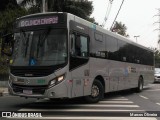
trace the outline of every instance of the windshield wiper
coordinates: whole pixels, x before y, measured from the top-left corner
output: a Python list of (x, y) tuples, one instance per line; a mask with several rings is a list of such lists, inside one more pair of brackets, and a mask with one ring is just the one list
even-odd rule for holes
[(43, 35), (45, 36), (41, 39), (40, 40), (40, 45), (41, 47), (48, 36), (51, 30), (49, 27), (45, 32), (47, 32)]
[(40, 36), (39, 34), (39, 38), (37, 46), (37, 59), (38, 57), (39, 51), (39, 47), (43, 47), (42, 46), (44, 42), (48, 36), (51, 30), (49, 27), (45, 32), (44, 30), (44, 34), (41, 34), (45, 36), (42, 37), (41, 39), (41, 35)]
[(28, 45), (29, 41), (29, 37), (30, 35), (27, 36), (25, 32), (26, 31), (21, 30), (21, 32), (23, 36), (23, 40), (22, 41), (25, 46), (25, 52), (24, 57), (26, 57), (29, 44)]

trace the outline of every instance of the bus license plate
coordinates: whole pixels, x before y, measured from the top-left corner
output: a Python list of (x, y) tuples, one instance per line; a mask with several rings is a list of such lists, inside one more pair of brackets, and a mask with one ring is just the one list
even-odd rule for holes
[(24, 95), (25, 94), (27, 94), (31, 95), (32, 94), (32, 90), (23, 90)]

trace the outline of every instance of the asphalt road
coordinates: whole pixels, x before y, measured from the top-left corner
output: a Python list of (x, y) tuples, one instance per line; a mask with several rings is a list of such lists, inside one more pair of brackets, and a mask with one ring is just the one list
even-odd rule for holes
[[(31, 98), (33, 99), (28, 99), (12, 96), (6, 96), (0, 97), (0, 111), (4, 112), (4, 111), (21, 113), (22, 114), (26, 112), (32, 112), (41, 114), (42, 118), (41, 119), (51, 119), (59, 120), (57, 119), (66, 120), (119, 120), (160, 120), (160, 117), (156, 117), (156, 114), (160, 115), (160, 84), (152, 84), (148, 86), (150, 87), (146, 87), (143, 89), (145, 90), (140, 93), (136, 93), (132, 91), (134, 90), (129, 90), (111, 93), (106, 94), (104, 99), (98, 103), (94, 104), (88, 104), (84, 102), (82, 98), (69, 100), (59, 101), (50, 101), (47, 99), (39, 100)], [(7, 119), (11, 119), (9, 118), (0, 118), (1, 119)], [(31, 118), (27, 118), (29, 119), (33, 119), (33, 117)], [(16, 120), (19, 118), (13, 118)], [(41, 118), (37, 118), (35, 119), (39, 119)]]

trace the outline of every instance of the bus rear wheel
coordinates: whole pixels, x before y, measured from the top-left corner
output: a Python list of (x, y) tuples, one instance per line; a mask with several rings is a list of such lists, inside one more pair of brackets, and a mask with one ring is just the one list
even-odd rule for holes
[(136, 89), (136, 92), (141, 92), (143, 89), (143, 77), (139, 77), (138, 86)]
[(95, 79), (92, 85), (91, 90), (91, 95), (85, 97), (85, 100), (89, 103), (96, 103), (102, 99), (104, 94), (104, 88), (102, 84), (99, 80)]

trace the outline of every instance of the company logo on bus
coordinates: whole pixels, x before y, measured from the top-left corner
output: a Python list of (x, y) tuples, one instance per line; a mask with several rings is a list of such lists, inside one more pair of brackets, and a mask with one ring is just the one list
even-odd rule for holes
[(27, 19), (20, 21), (19, 26), (20, 27), (26, 27), (33, 26), (42, 25), (53, 24), (57, 24), (58, 22), (58, 17), (56, 16), (52, 16), (54, 17), (44, 18), (39, 18), (31, 19)]

